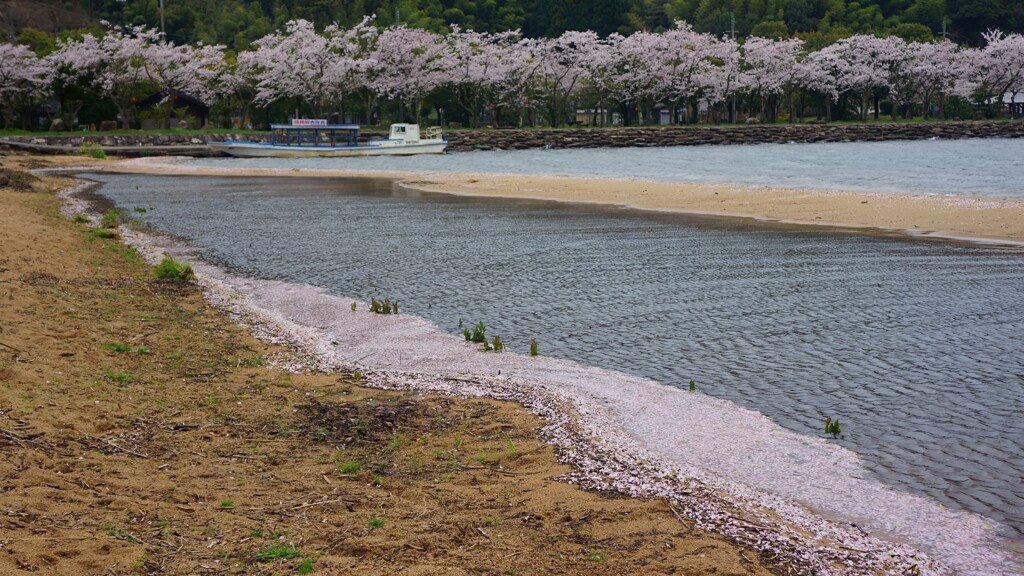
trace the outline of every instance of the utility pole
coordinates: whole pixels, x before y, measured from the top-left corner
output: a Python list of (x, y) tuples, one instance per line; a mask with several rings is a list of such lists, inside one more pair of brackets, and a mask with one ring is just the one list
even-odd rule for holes
[(730, 32), (732, 40), (735, 40), (736, 36), (735, 23), (735, 18), (734, 14), (732, 15), (731, 16), (731, 23)]
[(941, 34), (943, 38), (944, 39), (948, 39), (948, 37), (946, 27), (946, 20), (947, 19), (943, 18), (942, 23), (942, 30)]
[(160, 14), (160, 25), (161, 33), (165, 35), (164, 6), (164, 0), (160, 0), (159, 4)]
[(13, 0), (9, 0), (7, 4), (7, 10), (9, 30), (9, 41), (13, 43), (16, 39), (14, 18), (13, 7)]

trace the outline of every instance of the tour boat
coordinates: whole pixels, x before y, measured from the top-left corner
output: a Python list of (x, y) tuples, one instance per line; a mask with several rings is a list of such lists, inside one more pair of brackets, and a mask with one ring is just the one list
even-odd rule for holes
[(209, 142), (208, 146), (213, 150), (223, 152), (236, 157), (334, 157), (433, 154), (443, 153), (447, 145), (447, 140), (439, 128), (429, 128), (421, 139), (419, 124), (391, 124), (389, 138), (370, 140), (365, 143), (358, 143), (359, 124), (328, 124), (326, 120), (303, 119), (293, 120), (291, 124), (271, 124), (271, 142), (245, 142), (239, 141)]

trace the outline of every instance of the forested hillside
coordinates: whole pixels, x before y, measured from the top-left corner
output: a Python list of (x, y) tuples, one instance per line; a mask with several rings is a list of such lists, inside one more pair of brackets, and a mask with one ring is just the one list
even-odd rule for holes
[[(567, 30), (592, 30), (603, 36), (616, 32), (627, 35), (640, 29), (655, 32), (668, 29), (675, 20), (687, 20), (697, 32), (783, 38), (798, 35), (810, 46), (823, 46), (839, 38), (859, 33), (891, 33), (912, 41), (942, 34), (944, 25), (948, 38), (960, 44), (977, 45), (986, 29), (998, 28), (1006, 32), (1024, 32), (1024, 0), (556, 0), (165, 0), (163, 19), (168, 37), (179, 43), (223, 44), (234, 50), (246, 49), (251, 41), (283, 27), (288, 20), (306, 19), (321, 27), (334, 21), (346, 27), (358, 23), (364, 15), (375, 14), (377, 25), (387, 26), (396, 22), (440, 32), (454, 24), (462, 28), (490, 32), (519, 29), (528, 37), (554, 37)], [(161, 23), (160, 0), (10, 0), (0, 12), (1, 29), (10, 37), (16, 37), (29, 27), (51, 35), (64, 30), (96, 25), (101, 19), (117, 24), (141, 24), (159, 28)]]

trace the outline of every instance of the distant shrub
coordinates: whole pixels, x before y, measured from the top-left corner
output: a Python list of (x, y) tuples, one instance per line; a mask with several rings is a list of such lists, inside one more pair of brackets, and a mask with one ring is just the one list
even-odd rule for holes
[(183, 281), (193, 279), (194, 273), (190, 265), (186, 263), (176, 261), (166, 256), (155, 269), (154, 272), (156, 278), (167, 280), (178, 280)]
[(82, 143), (79, 148), (79, 153), (84, 156), (87, 156), (98, 159), (106, 159), (107, 157), (101, 146), (95, 142), (88, 141)]

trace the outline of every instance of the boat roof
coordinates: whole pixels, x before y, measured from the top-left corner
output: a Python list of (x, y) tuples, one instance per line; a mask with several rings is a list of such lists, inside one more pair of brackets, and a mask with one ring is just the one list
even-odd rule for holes
[(298, 126), (290, 124), (271, 124), (271, 129), (274, 130), (280, 129), (287, 130), (307, 130), (311, 129), (320, 130), (359, 130), (360, 126), (359, 124), (328, 124), (318, 125)]

